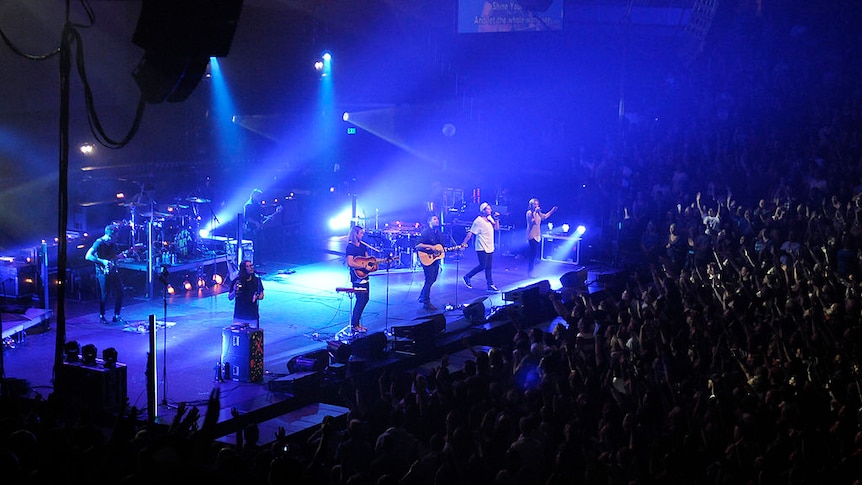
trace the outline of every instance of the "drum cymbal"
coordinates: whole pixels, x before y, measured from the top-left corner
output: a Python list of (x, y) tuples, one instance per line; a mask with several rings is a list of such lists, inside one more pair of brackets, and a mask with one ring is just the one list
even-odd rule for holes
[(167, 208), (169, 211), (172, 210), (182, 210), (187, 209), (190, 207), (188, 205), (180, 204), (171, 204), (173, 205), (168, 205)]
[(190, 197), (184, 200), (194, 203), (207, 203), (211, 202), (211, 200), (206, 198), (198, 197)]
[(149, 205), (147, 204), (136, 202), (127, 202), (125, 203), (121, 203), (120, 206), (125, 207), (141, 207)]

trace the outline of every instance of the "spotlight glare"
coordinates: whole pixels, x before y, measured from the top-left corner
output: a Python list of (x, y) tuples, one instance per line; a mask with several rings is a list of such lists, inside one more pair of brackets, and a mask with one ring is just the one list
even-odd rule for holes
[(561, 227), (563, 232), (568, 234), (570, 227), (568, 223), (563, 223)]
[(174, 287), (172, 285), (168, 284), (167, 287), (167, 293), (171, 295), (174, 295), (176, 291)]
[(346, 122), (347, 121), (349, 120), (349, 112), (347, 112), (345, 111), (342, 116), (342, 120)]
[(576, 229), (575, 235), (578, 236), (580, 236), (584, 234), (586, 230), (585, 226), (583, 225), (579, 225)]
[(214, 285), (219, 285), (223, 284), (224, 280), (224, 278), (218, 273), (214, 273), (212, 278)]
[(192, 286), (191, 282), (187, 279), (183, 281), (183, 286), (186, 291), (191, 291), (192, 287)]
[(210, 231), (207, 229), (203, 228), (199, 230), (199, 235), (203, 238), (209, 238), (210, 234)]
[(331, 61), (331, 55), (329, 52), (325, 52), (322, 57), (324, 61)]

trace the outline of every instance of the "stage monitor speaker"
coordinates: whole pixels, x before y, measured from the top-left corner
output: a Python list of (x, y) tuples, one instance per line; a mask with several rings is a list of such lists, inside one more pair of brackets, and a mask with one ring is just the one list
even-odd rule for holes
[(227, 380), (246, 382), (262, 382), (264, 371), (263, 366), (264, 350), (263, 329), (253, 328), (243, 325), (232, 325), (223, 329), (222, 338), (222, 344), (221, 363), (223, 367), (229, 370), (229, 374), (223, 377)]
[(350, 344), (350, 354), (355, 357), (363, 359), (374, 360), (382, 358), (385, 354), (387, 343), (386, 335), (382, 332), (377, 332), (353, 340)]
[(329, 363), (329, 353), (325, 350), (321, 350), (293, 357), (287, 362), (287, 368), (290, 374), (295, 374), (301, 372), (320, 372), (325, 371)]
[(587, 271), (586, 267), (582, 267), (575, 270), (567, 272), (560, 277), (560, 281), (563, 288), (586, 289)]
[(503, 300), (513, 302), (517, 307), (518, 311), (513, 313), (523, 324), (530, 325), (536, 325), (545, 320), (551, 320), (556, 316), (556, 312), (549, 298), (550, 291), (550, 284), (546, 279), (532, 284), (504, 293)]
[(411, 355), (415, 355), (429, 351), (435, 347), (436, 343), (436, 337), (440, 332), (439, 330), (440, 320), (445, 329), (445, 316), (439, 315), (432, 319), (427, 318), (423, 318), (425, 321), (408, 326), (400, 326), (392, 327), (394, 342), (393, 344), (395, 352)]
[(430, 322), (433, 329), (434, 335), (444, 334), (446, 331), (446, 319), (445, 314), (441, 313), (437, 313), (435, 314), (427, 315), (414, 318), (413, 321), (420, 322)]
[(463, 311), (463, 315), (471, 325), (479, 325), (485, 323), (486, 319), (486, 310), (484, 302), (488, 297), (479, 297), (464, 306)]

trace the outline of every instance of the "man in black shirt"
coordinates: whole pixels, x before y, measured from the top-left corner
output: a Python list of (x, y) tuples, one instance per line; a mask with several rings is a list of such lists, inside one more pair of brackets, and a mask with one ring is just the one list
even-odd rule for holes
[(423, 267), (424, 275), (424, 284), (420, 292), (419, 298), (419, 302), (423, 303), (423, 308), (427, 310), (436, 310), (430, 299), (430, 291), (432, 286), (437, 280), (444, 252), (443, 241), (444, 237), (440, 228), (439, 216), (433, 214), (428, 217), (427, 226), (422, 232), (419, 241), (414, 248), (421, 253), (425, 253), (420, 258)]
[(104, 235), (96, 240), (86, 254), (85, 259), (95, 263), (96, 275), (100, 293), (100, 305), (99, 318), (101, 323), (107, 324), (108, 322), (105, 317), (106, 303), (109, 296), (113, 295), (115, 299), (113, 323), (125, 323), (120, 315), (123, 301), (123, 286), (116, 263), (120, 255), (119, 247), (115, 241), (118, 229), (115, 225), (107, 225)]

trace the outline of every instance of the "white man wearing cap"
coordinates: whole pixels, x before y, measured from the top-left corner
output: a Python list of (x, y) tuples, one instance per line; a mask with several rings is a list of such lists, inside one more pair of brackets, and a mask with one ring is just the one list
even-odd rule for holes
[(476, 236), (475, 248), (478, 259), (478, 265), (469, 271), (463, 278), (464, 283), (468, 288), (472, 288), (471, 278), (483, 270), (484, 270), (488, 290), (496, 292), (500, 290), (494, 285), (492, 271), (493, 254), (495, 249), (494, 241), (495, 231), (500, 229), (499, 220), (499, 214), (492, 215), (492, 208), (487, 202), (483, 202), (479, 207), (480, 213), (474, 220), (463, 241), (461, 246), (465, 247), (472, 237)]

